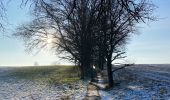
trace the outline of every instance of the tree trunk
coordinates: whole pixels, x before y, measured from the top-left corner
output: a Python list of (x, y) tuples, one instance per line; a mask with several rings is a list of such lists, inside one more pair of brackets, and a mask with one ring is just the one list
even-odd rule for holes
[(82, 71), (80, 72), (83, 74), (81, 74), (84, 80), (85, 77), (91, 77), (91, 65), (90, 67), (91, 63), (89, 58), (86, 58), (86, 56), (83, 56), (84, 61), (83, 59), (81, 62), (81, 67)]
[(111, 60), (111, 56), (107, 57), (110, 59), (107, 59), (107, 67), (108, 77), (109, 87), (113, 87), (113, 81), (112, 68)]
[(79, 67), (80, 67), (80, 76), (81, 74), (80, 78), (83, 79), (84, 79), (84, 66), (83, 68), (81, 64)]

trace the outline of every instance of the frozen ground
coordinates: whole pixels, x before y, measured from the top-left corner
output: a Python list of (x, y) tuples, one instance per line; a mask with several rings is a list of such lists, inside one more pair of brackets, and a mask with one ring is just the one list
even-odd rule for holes
[(14, 69), (12, 68), (0, 68), (0, 100), (59, 100), (62, 98), (68, 98), (72, 100), (80, 100), (84, 98), (86, 92), (86, 88), (87, 82), (84, 82), (80, 81), (74, 84), (66, 85), (62, 84), (50, 85), (46, 83), (37, 81), (32, 81), (24, 79), (19, 79), (14, 76), (8, 76), (8, 74)]
[(100, 93), (102, 100), (170, 100), (170, 65), (135, 65), (135, 66), (127, 68), (114, 74), (116, 82), (120, 82), (116, 86), (109, 90), (101, 90)]
[[(102, 99), (103, 100), (170, 100), (170, 65), (136, 65), (131, 67), (130, 67), (115, 73), (114, 74), (114, 80), (116, 80), (116, 86), (111, 89), (107, 90), (100, 90), (99, 92)], [(82, 100), (84, 97), (86, 93), (86, 85), (89, 83), (80, 81), (74, 84), (66, 85), (62, 84), (50, 85), (46, 83), (42, 82), (26, 80), (27, 79), (19, 79), (14, 76), (8, 76), (8, 74), (14, 69), (12, 68), (0, 68), (0, 100), (59, 100), (62, 98), (70, 98), (73, 100)]]

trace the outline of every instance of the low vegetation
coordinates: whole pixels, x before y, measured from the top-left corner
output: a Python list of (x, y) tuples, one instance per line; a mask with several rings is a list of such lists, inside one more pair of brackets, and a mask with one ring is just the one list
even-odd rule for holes
[(9, 75), (18, 78), (33, 80), (40, 81), (49, 82), (51, 84), (56, 84), (71, 83), (75, 82), (81, 79), (79, 77), (79, 72), (76, 66), (31, 66), (29, 67), (18, 67), (13, 70)]

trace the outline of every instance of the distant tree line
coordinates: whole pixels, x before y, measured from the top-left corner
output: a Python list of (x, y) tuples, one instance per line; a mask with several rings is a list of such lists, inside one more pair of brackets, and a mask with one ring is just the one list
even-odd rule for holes
[[(73, 62), (78, 65), (81, 72), (81, 78), (90, 77), (92, 74), (92, 66), (95, 65), (99, 70), (103, 70), (104, 64), (108, 65), (107, 66), (108, 78), (109, 82), (109, 86), (113, 86), (112, 64), (115, 60), (125, 58), (125, 46), (130, 37), (135, 33), (137, 28), (136, 25), (139, 23), (144, 23), (147, 21), (151, 21), (155, 19), (152, 13), (154, 9), (154, 5), (148, 0), (30, 0), (32, 5), (34, 18), (31, 22), (21, 26), (17, 30), (15, 36), (19, 37), (24, 40), (28, 51), (31, 51), (36, 48), (42, 49), (48, 45), (46, 38), (51, 37), (53, 40), (51, 49), (59, 54), (63, 54), (62, 58)], [(29, 0), (23, 1), (26, 4)]]

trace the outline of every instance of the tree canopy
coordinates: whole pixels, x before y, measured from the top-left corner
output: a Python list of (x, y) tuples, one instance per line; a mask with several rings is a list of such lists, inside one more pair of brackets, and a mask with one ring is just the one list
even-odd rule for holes
[(5, 17), (6, 13), (6, 10), (4, 6), (3, 1), (0, 1), (0, 31), (4, 31), (4, 27), (5, 29), (4, 24), (5, 20), (6, 16)]

